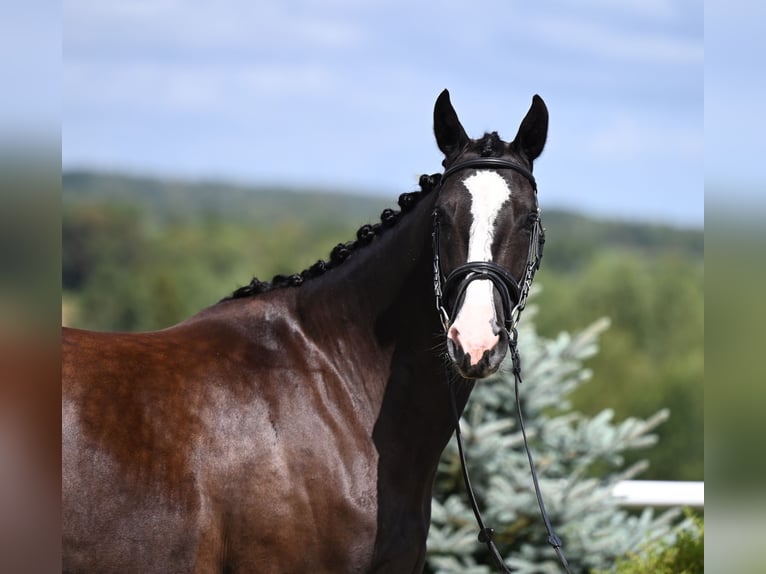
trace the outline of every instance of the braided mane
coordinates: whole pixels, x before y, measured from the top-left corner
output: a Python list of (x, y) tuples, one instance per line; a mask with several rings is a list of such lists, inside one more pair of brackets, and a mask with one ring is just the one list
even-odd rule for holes
[(261, 281), (254, 277), (249, 284), (238, 288), (223, 300), (229, 300), (249, 297), (284, 287), (298, 287), (308, 280), (319, 276), (343, 263), (354, 251), (371, 243), (375, 237), (395, 226), (402, 216), (407, 213), (426, 195), (439, 185), (441, 174), (437, 173), (430, 175), (425, 174), (420, 176), (419, 181), (420, 191), (401, 194), (398, 199), (398, 204), (401, 210), (385, 209), (381, 214), (379, 223), (362, 225), (356, 233), (356, 239), (345, 243), (340, 243), (333, 248), (328, 261), (319, 260), (308, 268), (299, 273), (288, 275), (276, 275), (269, 281)]
[(505, 148), (505, 146), (502, 140), (496, 131), (495, 132), (487, 133), (479, 140), (475, 144), (475, 149), (480, 153), (481, 157), (499, 157), (503, 155)]

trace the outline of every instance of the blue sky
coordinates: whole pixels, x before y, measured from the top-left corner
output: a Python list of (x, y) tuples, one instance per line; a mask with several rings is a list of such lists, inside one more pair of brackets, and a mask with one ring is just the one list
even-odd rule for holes
[(542, 95), (551, 113), (548, 145), (536, 165), (542, 207), (571, 207), (586, 213), (697, 226), (704, 222), (704, 167), (703, 157), (704, 83), (703, 7), (700, 1), (675, 0), (481, 1), (224, 0), (217, 2), (162, 0), (63, 0), (62, 162), (65, 169), (86, 167), (192, 178), (216, 178), (243, 182), (309, 185), (395, 196), (415, 188), (418, 174), (439, 171), (441, 158), (432, 136), (432, 106), (438, 94), (446, 86), (469, 136), (495, 130), (511, 140), (535, 93)]

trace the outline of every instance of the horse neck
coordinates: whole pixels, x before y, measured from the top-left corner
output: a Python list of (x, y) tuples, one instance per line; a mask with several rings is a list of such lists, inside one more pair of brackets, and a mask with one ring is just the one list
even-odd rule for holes
[[(406, 331), (410, 334), (433, 336), (438, 327), (437, 316), (434, 310), (434, 299), (432, 281), (431, 214), (436, 193), (424, 198), (392, 228), (383, 232), (370, 245), (356, 249), (345, 262), (322, 276), (305, 284), (297, 293), (300, 307), (315, 320), (322, 319), (324, 328), (335, 326), (333, 336), (340, 339), (348, 337), (375, 339), (384, 346), (400, 336), (403, 321), (411, 326)], [(407, 317), (405, 311), (413, 313)]]
[[(426, 475), (434, 472), (440, 455), (453, 430), (444, 357), (444, 337), (435, 307), (433, 287), (432, 214), (436, 193), (425, 197), (391, 229), (353, 255), (340, 267), (301, 288), (303, 315), (311, 314), (312, 322), (321, 326), (323, 340), (343, 366), (339, 371), (348, 372), (345, 384), (357, 386), (351, 391), (369, 398), (370, 411), (374, 413), (373, 436), (383, 459), (389, 459), (392, 465), (400, 464), (400, 455), (418, 460)], [(458, 408), (461, 412), (472, 386), (462, 381), (457, 392)]]
[(322, 296), (327, 296), (327, 304), (340, 306), (335, 311), (355, 313), (377, 319), (415, 301), (429, 304), (415, 308), (416, 314), (412, 321), (427, 330), (434, 316), (433, 307), (431, 225), (431, 216), (436, 193), (423, 198), (409, 213), (401, 215), (398, 223), (392, 228), (383, 232), (370, 245), (357, 249), (345, 263), (326, 275), (326, 281), (320, 283)]

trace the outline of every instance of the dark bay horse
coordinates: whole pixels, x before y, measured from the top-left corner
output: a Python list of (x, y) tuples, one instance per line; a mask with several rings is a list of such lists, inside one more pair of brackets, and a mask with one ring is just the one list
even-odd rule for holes
[(475, 382), (497, 370), (510, 345), (507, 329), (539, 219), (532, 163), (544, 149), (549, 113), (537, 95), (512, 142), (506, 143), (494, 132), (475, 140), (467, 137), (445, 90), (435, 102), (434, 121), (435, 140), (445, 156), (443, 174), (421, 177), (421, 191), (401, 196), (401, 211), (385, 210), (379, 224), (362, 226), (354, 242), (337, 246), (328, 262), (321, 261), (300, 274), (251, 284), (180, 324), (158, 332), (129, 334), (63, 330), (63, 571), (75, 573), (296, 572), (420, 572), (424, 566), (433, 480), (441, 453), (453, 431), (449, 395), (451, 385), (462, 411)]

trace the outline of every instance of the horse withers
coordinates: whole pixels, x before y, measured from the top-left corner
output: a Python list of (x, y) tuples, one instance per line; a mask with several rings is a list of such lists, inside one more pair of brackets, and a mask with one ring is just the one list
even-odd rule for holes
[(421, 177), (421, 191), (401, 195), (399, 211), (385, 210), (379, 223), (361, 227), (354, 241), (337, 246), (329, 258), (298, 274), (250, 284), (180, 324), (161, 331), (130, 334), (63, 329), (63, 571), (73, 573), (270, 572), (420, 572), (424, 566), (433, 480), (441, 453), (454, 430), (449, 395), (451, 388), (462, 411), (475, 381), (496, 371), (507, 352), (511, 324), (539, 220), (532, 164), (544, 148), (549, 114), (537, 95), (512, 142), (504, 142), (495, 131), (475, 140), (467, 136), (445, 90), (436, 101), (434, 116), (435, 139), (444, 156), (444, 173)]

